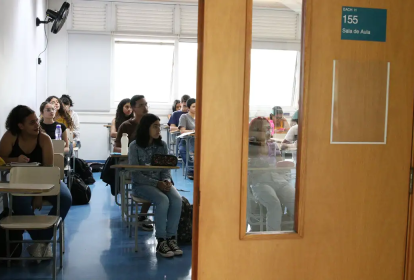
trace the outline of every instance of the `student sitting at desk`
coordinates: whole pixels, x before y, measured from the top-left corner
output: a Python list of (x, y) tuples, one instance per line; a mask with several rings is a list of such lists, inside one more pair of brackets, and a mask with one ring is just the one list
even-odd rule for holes
[(74, 146), (80, 147), (80, 123), (78, 114), (72, 109), (72, 108), (74, 104), (70, 96), (68, 95), (61, 95), (61, 100), (67, 113), (69, 114), (73, 122), (74, 127), (73, 130), (73, 138)]
[(266, 208), (266, 227), (267, 231), (281, 231), (281, 226), (283, 211), (281, 204), (287, 207), (290, 215), (293, 219), (295, 208), (295, 188), (289, 184), (282, 174), (268, 170), (260, 170), (262, 168), (268, 168), (274, 166), (276, 172), (276, 160), (275, 156), (269, 154), (269, 147), (267, 143), (270, 139), (270, 125), (266, 119), (259, 117), (251, 121), (249, 128), (249, 160), (248, 169), (257, 168), (258, 170), (249, 171), (249, 177), (250, 187), (253, 195), (258, 202)]
[[(148, 105), (143, 95), (136, 95), (131, 98), (130, 102), (132, 110), (133, 110), (134, 118), (127, 120), (120, 125), (118, 130), (117, 135), (115, 142), (114, 152), (121, 152), (121, 140), (123, 132), (128, 134), (129, 144), (135, 140), (136, 131), (139, 124), (143, 116), (148, 113)], [(141, 213), (147, 213), (151, 205), (150, 203), (144, 203), (141, 208)], [(141, 229), (148, 231), (152, 231), (154, 227), (150, 224), (142, 224)], [(139, 217), (140, 221), (148, 219), (144, 216)]]
[(118, 130), (117, 135), (115, 142), (114, 152), (121, 153), (121, 140), (123, 133), (128, 133), (129, 145), (135, 138), (135, 134), (139, 123), (142, 117), (148, 113), (148, 105), (143, 95), (136, 95), (131, 98), (130, 104), (134, 114), (133, 118), (127, 120), (120, 125)]
[[(136, 171), (132, 173), (132, 190), (134, 195), (140, 198), (150, 201), (155, 204), (156, 210), (155, 220), (156, 236), (158, 243), (156, 249), (158, 253), (164, 257), (172, 257), (175, 255), (182, 255), (183, 251), (178, 247), (176, 239), (179, 221), (181, 214), (182, 201), (181, 197), (176, 189), (172, 184), (170, 170), (164, 170), (162, 171), (150, 171), (146, 172), (140, 171)], [(128, 156), (130, 165), (149, 165), (153, 155), (158, 154), (168, 155), (168, 149), (166, 144), (161, 138), (160, 118), (152, 114), (148, 114), (143, 116), (136, 132), (136, 137), (129, 147), (129, 152)]]
[[(181, 133), (195, 132), (195, 127), (196, 105), (196, 99), (192, 98), (190, 98), (187, 102), (187, 107), (189, 108), (189, 112), (187, 114), (183, 114), (180, 118), (178, 127)], [(189, 150), (191, 154), (194, 150), (194, 140), (192, 139), (187, 140), (189, 141), (185, 141), (181, 140), (179, 144), (179, 153), (185, 165), (186, 163), (186, 145), (189, 144)], [(193, 179), (193, 170), (189, 170), (187, 173), (187, 177), (190, 179)], [(189, 166), (191, 166), (190, 164), (189, 162)]]
[(276, 132), (283, 131), (287, 131), (290, 129), (290, 125), (289, 124), (283, 115), (283, 111), (281, 107), (280, 106), (276, 106), (274, 107), (273, 108), (273, 121)]
[(191, 97), (187, 95), (183, 95), (181, 99), (181, 110), (177, 111), (172, 114), (170, 120), (169, 118), (168, 124), (170, 127), (170, 131), (173, 132), (178, 130), (179, 122), (180, 118), (182, 115), (187, 113), (189, 108), (187, 106), (187, 102), (190, 98)]
[[(28, 162), (38, 162), (45, 166), (53, 166), (53, 147), (50, 137), (40, 131), (40, 127), (36, 113), (27, 106), (19, 105), (13, 109), (9, 114), (6, 121), (6, 127), (7, 131), (3, 136), (0, 142), (0, 156), (6, 163), (15, 162), (27, 163)], [(48, 215), (56, 215), (57, 200), (57, 196), (47, 196), (43, 197), (39, 196), (34, 197), (26, 196), (13, 196), (13, 210), (16, 215), (34, 215), (34, 211), (42, 208), (43, 199), (48, 201), (53, 206)], [(63, 220), (65, 218), (72, 204), (72, 199), (70, 191), (65, 184), (61, 181), (60, 190), (60, 214)], [(30, 255), (34, 257), (52, 257), (51, 243), (35, 243), (27, 248)], [(45, 230), (37, 230), (29, 231), (32, 240), (50, 240), (53, 236), (53, 227)]]
[(131, 100), (132, 99), (126, 98), (125, 98), (118, 104), (116, 112), (116, 116), (113, 120), (111, 124), (111, 135), (112, 139), (117, 137), (117, 132), (119, 128), (122, 123), (128, 120), (133, 119), (134, 116), (133, 111), (130, 104)]
[[(181, 109), (181, 102), (180, 100), (176, 100), (173, 102), (172, 109), (172, 113), (177, 112), (175, 111), (180, 111)], [(171, 118), (172, 114), (170, 114), (167, 116), (168, 120)]]
[(61, 138), (65, 143), (64, 153), (68, 153), (69, 151), (69, 144), (66, 126), (64, 124), (60, 123), (54, 121), (55, 113), (55, 109), (53, 105), (47, 102), (43, 102), (40, 107), (40, 111), (42, 118), (41, 116), (40, 124), (42, 128), (49, 137), (54, 140), (56, 139), (56, 133), (55, 135), (57, 125), (60, 125), (62, 130), (62, 134)]
[(62, 123), (66, 126), (66, 128), (72, 131), (74, 130), (74, 124), (71, 117), (70, 116), (66, 111), (62, 102), (58, 97), (54, 96), (51, 96), (46, 99), (46, 102), (51, 103), (55, 108), (55, 119), (53, 119), (57, 122)]

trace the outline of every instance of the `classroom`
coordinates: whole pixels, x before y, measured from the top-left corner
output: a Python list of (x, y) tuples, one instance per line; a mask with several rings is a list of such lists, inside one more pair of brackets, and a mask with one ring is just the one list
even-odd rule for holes
[(413, 21), (408, 14), (414, 4), (400, 0), (356, 1), (334, 0), (0, 0), (0, 279), (129, 279), (210, 280), (214, 279), (359, 280), (414, 279), (413, 153), (414, 87)]

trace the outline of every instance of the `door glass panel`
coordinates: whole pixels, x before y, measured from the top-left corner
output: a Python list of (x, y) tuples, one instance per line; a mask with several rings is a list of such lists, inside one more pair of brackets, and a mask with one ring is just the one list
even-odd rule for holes
[(247, 169), (247, 179), (246, 230), (248, 234), (293, 232), (295, 228), (296, 176), (298, 138), (299, 128), (299, 105), (301, 32), (302, 2), (295, 0), (289, 0), (284, 5), (282, 1), (258, 1), (253, 1), (252, 40), (250, 75), (249, 116), (248, 140)]

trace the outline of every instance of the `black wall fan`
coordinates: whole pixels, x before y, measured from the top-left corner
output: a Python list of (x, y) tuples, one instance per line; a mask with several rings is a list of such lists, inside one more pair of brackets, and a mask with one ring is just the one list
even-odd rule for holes
[(64, 24), (66, 20), (69, 13), (70, 4), (68, 2), (64, 2), (61, 7), (59, 11), (54, 11), (50, 9), (49, 8), (46, 12), (46, 17), (45, 21), (42, 21), (38, 18), (36, 18), (36, 26), (38, 26), (41, 24), (47, 24), (51, 22), (54, 22), (52, 27), (51, 30), (52, 33), (56, 34), (60, 31)]

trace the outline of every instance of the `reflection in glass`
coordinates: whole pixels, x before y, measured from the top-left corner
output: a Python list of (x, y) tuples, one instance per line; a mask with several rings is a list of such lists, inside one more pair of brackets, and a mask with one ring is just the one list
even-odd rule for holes
[(271, 138), (271, 129), (270, 120), (260, 117), (252, 120), (249, 126), (249, 146), (248, 177), (248, 205), (247, 210), (249, 231), (292, 231), (293, 227), (295, 203), (294, 173), (295, 165), (294, 161), (288, 161), (283, 159), (285, 156), (280, 149), (280, 145), (275, 140)]
[(293, 232), (295, 227), (296, 181), (296, 159), (299, 125), (299, 94), (300, 80), (302, 0), (280, 1), (271, 0), (267, 1), (254, 0), (252, 18), (252, 41), (250, 73), (249, 120), (249, 124), (247, 186), (246, 229), (248, 233), (269, 232)]

